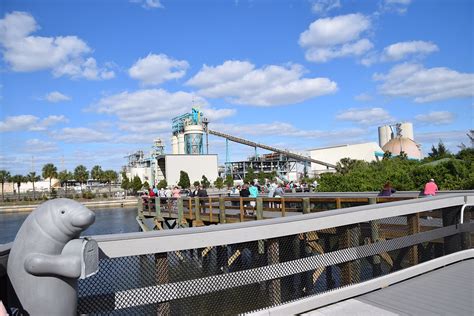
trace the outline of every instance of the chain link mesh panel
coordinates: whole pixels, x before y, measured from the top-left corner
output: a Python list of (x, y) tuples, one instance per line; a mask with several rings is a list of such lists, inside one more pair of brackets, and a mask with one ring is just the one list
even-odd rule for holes
[[(445, 255), (450, 251), (450, 238), (461, 235), (455, 223), (456, 214), (450, 215), (440, 211), (435, 211), (403, 216), (399, 216), (316, 231), (311, 231), (272, 239), (155, 254), (106, 259), (101, 259), (99, 273), (79, 282), (79, 297), (78, 312), (86, 314), (114, 314), (118, 315), (141, 314), (180, 315), (201, 314), (218, 315), (237, 314), (266, 308), (364, 281), (402, 269)], [(458, 207), (446, 211), (456, 213)]]

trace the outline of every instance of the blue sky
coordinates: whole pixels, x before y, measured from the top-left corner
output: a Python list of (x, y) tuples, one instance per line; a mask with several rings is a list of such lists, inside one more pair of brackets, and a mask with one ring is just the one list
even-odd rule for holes
[[(210, 128), (271, 145), (298, 151), (331, 145), (377, 141), (377, 126), (407, 120), (414, 124), (415, 141), (421, 144), (425, 153), (441, 139), (453, 152), (461, 142), (468, 144), (467, 131), (473, 128), (474, 58), (474, 2), (469, 0), (439, 1), (403, 0), (199, 1), (138, 0), (94, 1), (5, 1), (0, 4), (1, 77), (0, 82), (0, 168), (15, 173), (39, 172), (45, 163), (54, 163), (61, 171), (83, 164), (90, 168), (96, 164), (117, 170), (125, 163), (124, 155), (139, 149), (149, 152), (153, 138), (162, 137), (170, 151), (171, 117), (190, 111), (193, 102), (211, 119)], [(210, 136), (210, 153), (218, 153), (220, 162), (225, 161), (225, 140)], [(254, 149), (231, 143), (231, 159), (244, 159)]]

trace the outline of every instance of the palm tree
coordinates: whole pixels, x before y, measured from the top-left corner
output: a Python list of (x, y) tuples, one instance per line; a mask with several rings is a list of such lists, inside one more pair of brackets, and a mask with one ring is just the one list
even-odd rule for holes
[(10, 172), (9, 172), (5, 170), (0, 170), (0, 180), (2, 188), (2, 203), (4, 200), (4, 186), (5, 182), (11, 181), (10, 180), (10, 176), (11, 178)]
[(109, 198), (111, 195), (111, 184), (112, 182), (116, 182), (118, 178), (118, 173), (113, 170), (106, 170), (104, 173), (103, 178), (109, 185)]
[(68, 170), (62, 170), (58, 175), (58, 179), (59, 179), (61, 183), (61, 187), (65, 182), (65, 196), (67, 197), (68, 182), (66, 181), (74, 179), (72, 173), (67, 171)]
[(91, 178), (95, 180), (101, 181), (103, 177), (104, 172), (100, 166), (99, 165), (95, 165), (91, 170)]
[(81, 189), (81, 193), (83, 193), (82, 184), (87, 182), (89, 176), (89, 172), (88, 172), (86, 167), (82, 165), (80, 165), (76, 167), (74, 171), (74, 176), (75, 180), (80, 182)]
[(12, 182), (16, 183), (17, 185), (18, 193), (17, 198), (19, 201), (20, 197), (20, 189), (21, 183), (25, 181), (25, 177), (21, 175), (17, 174), (18, 175), (15, 175), (11, 178)]
[(49, 183), (50, 181), (49, 189), (51, 195), (51, 182), (53, 177), (57, 177), (57, 170), (56, 166), (53, 165), (55, 164), (49, 163), (45, 165), (44, 165), (42, 169), (42, 175), (44, 179), (49, 178)]
[(36, 172), (31, 172), (26, 176), (26, 180), (30, 182), (32, 182), (33, 190), (33, 199), (36, 200), (35, 183), (36, 182), (40, 180), (40, 176), (38, 176), (37, 177)]

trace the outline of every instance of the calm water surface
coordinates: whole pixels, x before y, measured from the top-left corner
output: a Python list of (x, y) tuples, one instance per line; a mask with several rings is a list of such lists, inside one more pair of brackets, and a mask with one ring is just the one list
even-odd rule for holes
[[(132, 232), (138, 232), (140, 229), (136, 221), (137, 208), (107, 208), (105, 209), (94, 209), (96, 216), (95, 223), (85, 231), (82, 235), (95, 235), (121, 233)], [(12, 242), (23, 222), (30, 213), (28, 212), (23, 212), (21, 213), (0, 213), (0, 244)]]

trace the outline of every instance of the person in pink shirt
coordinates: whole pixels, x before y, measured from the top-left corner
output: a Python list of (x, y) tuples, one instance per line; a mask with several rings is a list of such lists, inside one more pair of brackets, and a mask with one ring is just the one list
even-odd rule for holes
[(424, 195), (429, 196), (434, 196), (438, 190), (438, 188), (435, 182), (434, 183), (434, 179), (430, 179), (430, 181), (429, 182), (425, 184), (424, 191)]
[(172, 197), (175, 198), (180, 198), (181, 196), (179, 187), (176, 186), (172, 191)]

